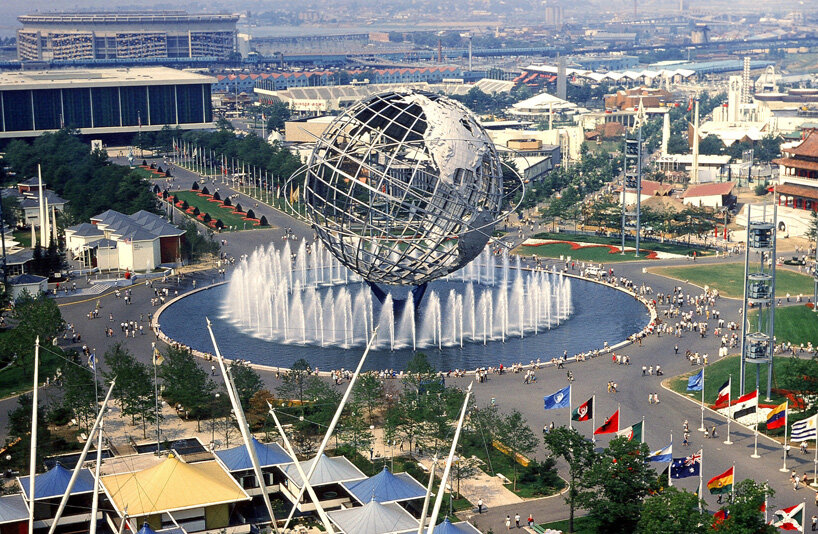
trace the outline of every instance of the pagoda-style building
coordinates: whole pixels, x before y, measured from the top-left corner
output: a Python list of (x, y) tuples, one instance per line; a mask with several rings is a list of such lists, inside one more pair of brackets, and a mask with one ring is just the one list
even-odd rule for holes
[(818, 129), (812, 129), (805, 132), (806, 136), (801, 143), (793, 147), (783, 149), (784, 157), (772, 161), (781, 166), (778, 184), (775, 189), (777, 197), (779, 222), (778, 229), (792, 236), (800, 236), (806, 233), (810, 225), (811, 212), (818, 211)]

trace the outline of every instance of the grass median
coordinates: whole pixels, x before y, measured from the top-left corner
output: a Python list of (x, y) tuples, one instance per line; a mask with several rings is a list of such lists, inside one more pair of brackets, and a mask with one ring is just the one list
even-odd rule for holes
[[(219, 207), (223, 204), (215, 202), (210, 202), (208, 198), (200, 196), (195, 192), (191, 191), (181, 191), (173, 193), (180, 201), (186, 201), (189, 206), (198, 208), (202, 214), (208, 212), (214, 222), (220, 218), (225, 226), (225, 230), (240, 230), (256, 228), (251, 221), (247, 221), (243, 219), (244, 215), (240, 215), (232, 213), (235, 208)], [(249, 206), (242, 206), (242, 209), (247, 210)]]
[[(702, 287), (708, 286), (712, 289), (717, 289), (722, 296), (741, 299), (743, 295), (744, 263), (718, 263), (716, 264), (706, 264), (682, 266), (649, 268), (650, 273), (685, 281)], [(812, 295), (814, 282), (812, 278), (786, 269), (778, 268), (776, 272), (776, 296), (782, 298), (789, 294), (795, 296), (799, 294)]]
[[(818, 314), (811, 309), (804, 305), (779, 307), (775, 308), (775, 335), (777, 342), (789, 342), (795, 345), (806, 345), (811, 342), (814, 346), (818, 346)], [(757, 325), (758, 311), (750, 312), (750, 321), (752, 325)], [(762, 323), (766, 322), (767, 311), (765, 309), (762, 316)]]

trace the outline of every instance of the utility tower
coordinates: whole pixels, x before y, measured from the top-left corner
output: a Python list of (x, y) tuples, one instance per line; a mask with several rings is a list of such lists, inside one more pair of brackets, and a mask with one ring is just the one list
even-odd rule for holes
[[(627, 224), (630, 219), (635, 219), (636, 236), (635, 241), (635, 256), (639, 257), (641, 226), (641, 184), (643, 163), (642, 156), (643, 143), (642, 134), (642, 128), (645, 118), (642, 99), (641, 98), (634, 128), (625, 139), (624, 166), (622, 197), (622, 254), (625, 255), (625, 249)], [(626, 191), (634, 191), (636, 196), (635, 211), (629, 213), (626, 201)]]
[[(770, 400), (773, 368), (775, 300), (775, 270), (777, 206), (774, 202), (771, 214), (766, 205), (758, 206), (747, 205), (747, 242), (745, 260), (744, 297), (742, 311), (742, 339), (740, 385), (740, 393), (744, 395), (746, 386), (745, 373), (748, 364), (756, 364), (756, 390), (760, 383), (761, 366), (767, 364), (768, 369), (766, 399)], [(751, 308), (757, 312), (757, 316), (751, 320), (747, 313)], [(757, 209), (762, 208), (759, 215)], [(755, 219), (752, 212), (756, 212)]]

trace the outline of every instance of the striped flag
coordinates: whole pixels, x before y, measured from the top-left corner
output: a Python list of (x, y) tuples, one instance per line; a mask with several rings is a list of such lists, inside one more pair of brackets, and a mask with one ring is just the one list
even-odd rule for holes
[(642, 441), (643, 426), (643, 422), (641, 420), (640, 422), (625, 428), (617, 432), (617, 437), (626, 437), (630, 441)]
[(818, 414), (811, 417), (795, 423), (791, 426), (791, 441), (796, 442), (800, 442), (818, 438)]
[(727, 402), (728, 402), (730, 395), (731, 381), (729, 378), (720, 388), (718, 392), (717, 398), (715, 402), (715, 406), (718, 406)]
[(758, 405), (758, 391), (756, 390), (737, 398), (733, 413), (733, 418), (737, 419), (756, 413)]
[(647, 461), (668, 462), (672, 461), (672, 442), (666, 447), (653, 452), (647, 457)]
[(769, 412), (767, 416), (766, 427), (769, 430), (784, 426), (786, 421), (787, 403), (786, 401)]

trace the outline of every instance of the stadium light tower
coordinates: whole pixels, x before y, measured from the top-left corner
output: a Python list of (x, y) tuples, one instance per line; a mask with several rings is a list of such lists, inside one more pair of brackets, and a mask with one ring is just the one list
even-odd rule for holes
[[(641, 225), (641, 184), (643, 163), (642, 154), (643, 143), (642, 134), (642, 127), (645, 120), (642, 98), (640, 97), (639, 106), (631, 136), (635, 132), (636, 139), (625, 139), (624, 169), (622, 195), (622, 230), (621, 253), (625, 255), (627, 221), (631, 218), (635, 218), (636, 229), (635, 248), (635, 256), (639, 257)], [(634, 212), (628, 212), (626, 201), (626, 190), (636, 191), (636, 206)]]

